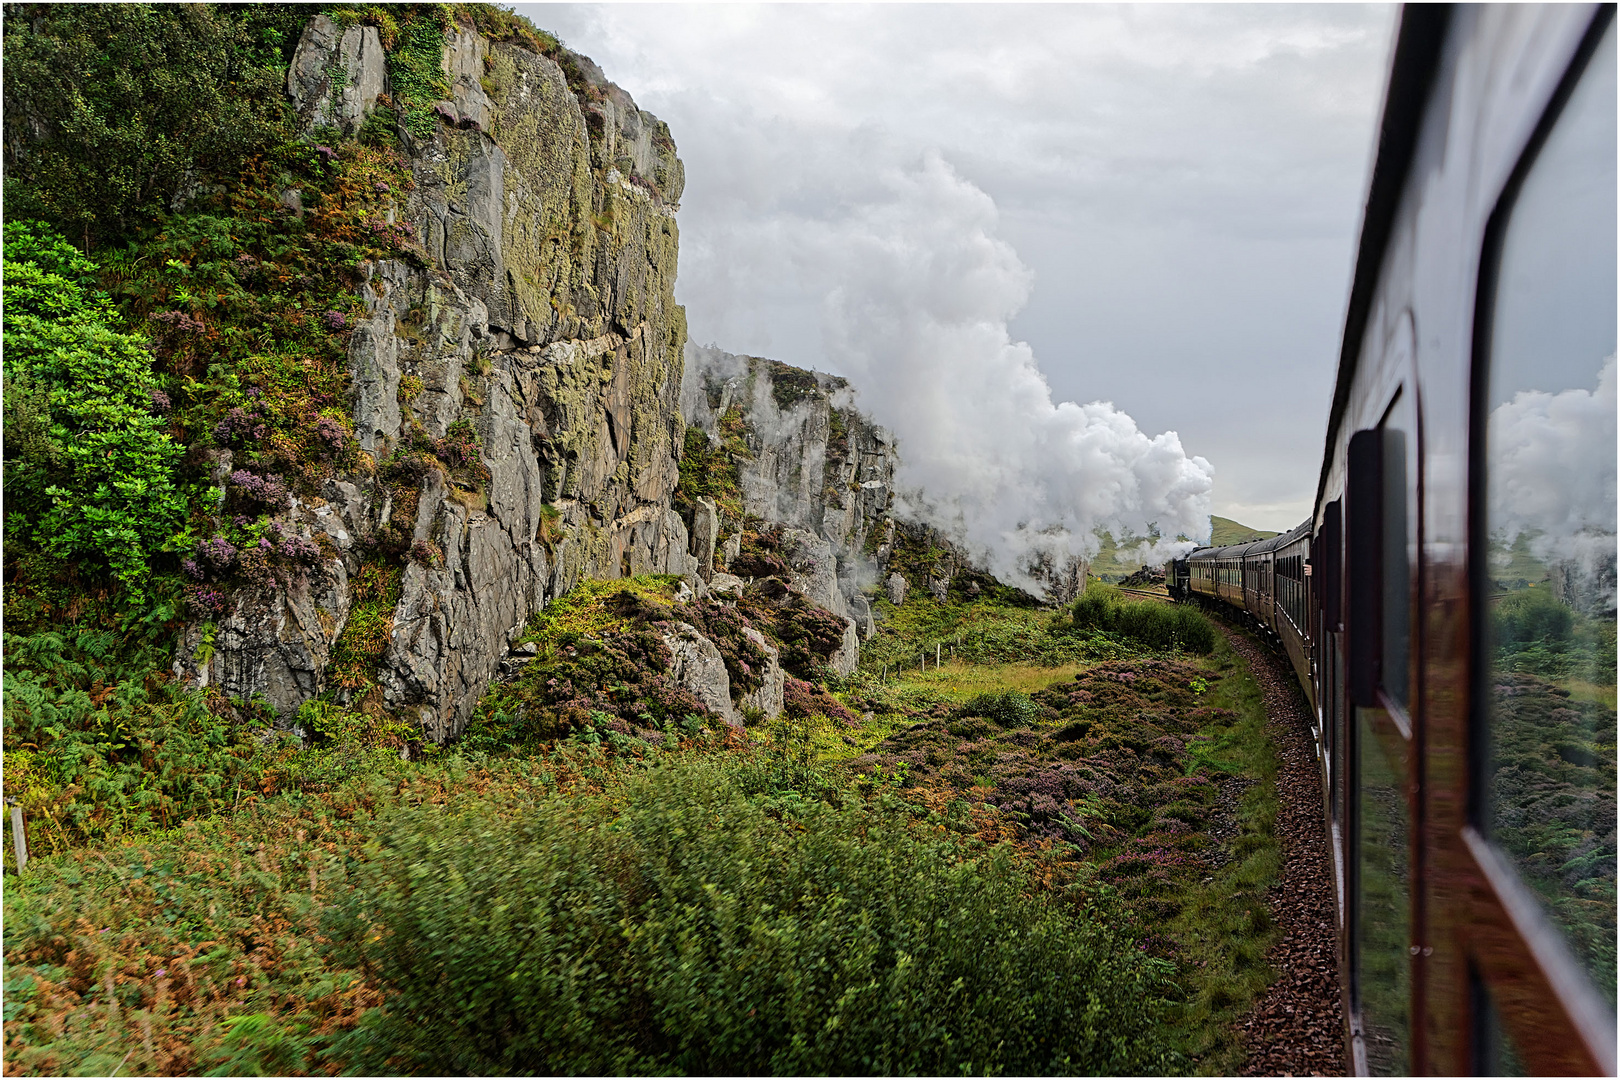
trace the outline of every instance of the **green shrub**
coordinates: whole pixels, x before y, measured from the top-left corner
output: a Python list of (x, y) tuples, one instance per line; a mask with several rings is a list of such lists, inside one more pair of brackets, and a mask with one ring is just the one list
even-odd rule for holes
[(290, 113), (283, 90), (285, 60), (311, 10), (303, 5), (26, 4), (6, 6), (4, 39), (6, 136), (23, 151), (7, 171), (6, 196), (11, 208), (51, 220), (74, 238), (108, 240), (166, 208), (196, 180), (286, 136)]
[(1094, 582), (1072, 605), (1070, 628), (1101, 630), (1119, 634), (1154, 649), (1179, 649), (1199, 654), (1209, 654), (1215, 647), (1215, 629), (1203, 614), (1188, 605), (1167, 604), (1149, 600), (1127, 602), (1114, 588)]
[(1574, 617), (1569, 607), (1557, 599), (1549, 589), (1527, 589), (1511, 593), (1500, 601), (1494, 611), (1493, 625), (1499, 645), (1505, 647), (1522, 647), (1540, 643), (1551, 645), (1567, 642), (1572, 636)]
[(209, 712), (199, 691), (181, 689), (162, 669), (169, 657), (167, 641), (126, 642), (113, 632), (81, 630), (69, 634), (49, 632), (29, 636), (5, 635), (4, 716), (6, 794), (20, 798), (31, 823), (30, 846), (41, 855), (126, 832), (176, 824), (230, 803), (245, 785), (251, 792), (259, 787), (265, 763), (253, 731)]
[(151, 556), (180, 544), (187, 507), (174, 473), (184, 450), (170, 436), (153, 394), (158, 390), (145, 341), (109, 326), (114, 315), (104, 295), (89, 292), (86, 283), (96, 268), (45, 227), (12, 221), (5, 226), (4, 370), (7, 382), (5, 423), (21, 429), (22, 440), (8, 442), (6, 463), (7, 539), (28, 541), (60, 560), (89, 559), (106, 565), (136, 605), (143, 603)]
[(485, 1074), (566, 1073), (752, 1074), (1126, 1073), (1168, 1071), (1156, 1010), (1165, 964), (1146, 958), (1118, 935), (1108, 911), (1066, 909), (1050, 894), (1036, 893), (1005, 847), (967, 856), (955, 834), (919, 825), (901, 805), (806, 800), (793, 793), (748, 794), (728, 759), (698, 756), (650, 769), (595, 797), (558, 796), (507, 821), (482, 807), (458, 816), (429, 806), (400, 811), (384, 824), (374, 854), (351, 870), (351, 887), (325, 924), (339, 963), (364, 963), (389, 989), (386, 1010), (337, 1049), (350, 1069)]
[(958, 712), (959, 716), (979, 716), (989, 719), (1004, 728), (1028, 727), (1040, 720), (1042, 716), (1040, 707), (1028, 696), (1020, 692), (1010, 691), (982, 693), (965, 702)]

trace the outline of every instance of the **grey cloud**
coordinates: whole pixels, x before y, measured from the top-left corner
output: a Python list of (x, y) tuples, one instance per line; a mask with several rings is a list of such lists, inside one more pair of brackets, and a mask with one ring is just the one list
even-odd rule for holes
[[(878, 321), (878, 313), (851, 306), (851, 246), (832, 243), (893, 199), (884, 177), (934, 152), (998, 211), (996, 236), (1025, 270), (1026, 303), (1003, 309), (1008, 340), (1027, 341), (1057, 402), (1110, 400), (1148, 431), (1178, 430), (1187, 447), (1219, 467), (1211, 507), (1262, 528), (1297, 524), (1314, 486), (1393, 9), (1350, 6), (1002, 5), (518, 6), (598, 61), (645, 106), (669, 121), (688, 171), (678, 288), (695, 339), (860, 379), (845, 331), (823, 319), (830, 291), (845, 284), (844, 312)], [(1018, 274), (989, 274), (992, 258), (961, 279), (1009, 289)], [(939, 285), (926, 304), (951, 298)]]

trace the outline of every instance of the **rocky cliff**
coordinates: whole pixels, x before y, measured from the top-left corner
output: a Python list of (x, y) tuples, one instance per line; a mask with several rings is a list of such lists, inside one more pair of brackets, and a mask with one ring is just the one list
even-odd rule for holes
[[(739, 536), (751, 521), (787, 526), (781, 544), (807, 594), (838, 614), (851, 616), (868, 637), (875, 627), (871, 600), (880, 595), (897, 605), (920, 590), (939, 600), (974, 597), (993, 579), (943, 533), (912, 516), (893, 490), (901, 453), (892, 435), (856, 408), (853, 388), (842, 378), (765, 359), (688, 344), (681, 396), (689, 459), (701, 460), (692, 440), (704, 441), (735, 470), (734, 489), (714, 500), (721, 536)], [(1047, 571), (1048, 594), (1059, 601), (1071, 598), (1086, 575), (1081, 563)], [(720, 545), (722, 567), (739, 553), (739, 544)], [(807, 567), (825, 566), (819, 586)]]
[[(386, 644), (373, 680), (383, 708), (415, 716), (431, 739), (455, 735), (530, 615), (585, 577), (694, 572), (687, 528), (670, 506), (684, 429), (678, 405), (686, 331), (683, 310), (673, 299), (678, 236), (675, 218), (684, 178), (668, 129), (581, 56), (552, 57), (454, 25), (445, 32), (439, 85), (450, 90), (424, 125), (391, 120), (414, 184), (398, 196), (388, 222), (418, 243), (414, 258), (362, 266), (365, 315), (349, 336), (348, 359), (360, 469), (327, 480), (316, 498), (291, 499), (277, 529), (321, 544), (319, 566), (297, 580), (239, 592), (219, 619), (191, 626), (178, 652), (177, 670), (233, 696), (264, 696), (284, 718), (328, 686), (328, 668), (357, 604), (357, 577), (381, 575)], [(313, 142), (350, 137), (390, 111), (393, 74), (375, 26), (339, 25), (322, 15), (305, 27), (287, 78), (287, 92)], [(409, 552), (396, 581), (374, 559), (377, 551)], [(224, 449), (214, 472), (223, 493), (232, 462)], [(288, 189), (282, 200), (296, 211), (301, 193)]]
[(322, 316), (346, 349), (345, 395), (353, 437), (311, 420), (329, 466), (285, 486), (266, 461), (299, 462), (298, 448), (259, 422), (260, 379), (197, 448), (219, 493), (210, 538), (187, 563), (201, 600), (176, 652), (175, 672), (230, 698), (262, 699), (287, 723), (321, 693), (367, 713), (410, 717), (436, 742), (458, 734), (533, 615), (582, 581), (657, 572), (686, 576), (692, 597), (741, 595), (746, 578), (779, 578), (799, 597), (834, 614), (816, 662), (845, 677), (859, 662), (859, 635), (874, 633), (873, 597), (974, 595), (991, 580), (939, 532), (897, 513), (895, 440), (859, 412), (844, 380), (766, 360), (688, 347), (684, 311), (673, 299), (683, 170), (668, 129), (586, 59), (533, 32), (486, 35), (470, 17), (425, 19), (317, 18), (302, 27), (284, 85), (318, 175), (357, 177), (356, 161), (394, 162), (347, 196), (327, 180), (314, 192), (289, 179), (273, 195), (282, 218), (333, 214), (345, 197), (364, 201), (363, 228), (388, 243), (352, 266), (360, 306)]

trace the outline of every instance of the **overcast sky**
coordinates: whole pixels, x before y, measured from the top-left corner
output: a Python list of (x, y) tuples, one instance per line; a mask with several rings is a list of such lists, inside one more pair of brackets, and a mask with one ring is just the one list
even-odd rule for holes
[[(517, 5), (517, 9), (594, 60), (643, 107), (668, 121), (686, 168), (678, 292), (694, 341), (866, 380), (861, 403), (888, 424), (906, 407), (907, 379), (922, 398), (941, 391), (916, 364), (886, 381), (874, 373), (885, 351), (912, 337), (906, 304), (928, 307), (931, 338), (968, 327), (987, 343), (987, 364), (1043, 375), (1051, 393), (1036, 427), (1080, 423), (1062, 403), (1112, 402), (1118, 411), (1090, 410), (1116, 429), (1134, 418), (1137, 444), (1175, 431), (1186, 457), (1174, 482), (1190, 493), (1204, 458), (1214, 486), (1187, 502), (1260, 528), (1285, 529), (1305, 519), (1314, 491), (1395, 13), (1391, 6), (801, 5)], [(955, 295), (963, 310), (941, 330), (936, 310)], [(971, 357), (939, 367), (941, 381), (959, 382)], [(913, 289), (904, 278), (926, 265), (928, 282)], [(961, 267), (956, 293), (938, 284)]]

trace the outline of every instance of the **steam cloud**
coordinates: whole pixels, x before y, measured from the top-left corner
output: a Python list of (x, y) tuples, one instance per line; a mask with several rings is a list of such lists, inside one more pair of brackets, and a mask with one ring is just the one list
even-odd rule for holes
[(1602, 363), (1595, 390), (1570, 389), (1559, 392), (1521, 391), (1493, 409), (1487, 422), (1490, 460), (1488, 501), (1491, 509), (1491, 529), (1504, 544), (1511, 545), (1521, 533), (1527, 534), (1531, 555), (1543, 562), (1572, 571), (1583, 609), (1612, 612), (1615, 606), (1617, 385), (1616, 360), (1612, 354)]
[(857, 388), (861, 408), (896, 435), (903, 464), (899, 481), (904, 507), (960, 542), (1002, 579), (1039, 589), (1030, 569), (1097, 552), (1096, 528), (1142, 536), (1155, 527), (1162, 538), (1148, 553), (1159, 560), (1194, 546), (1173, 537), (1207, 538), (1213, 478), (1210, 462), (1186, 454), (1175, 431), (1149, 436), (1112, 403), (1056, 403), (1028, 345), (1010, 338), (1008, 323), (1030, 296), (1033, 276), (1009, 245), (996, 237), (997, 211), (992, 198), (956, 173), (937, 153), (928, 153), (917, 167), (884, 170), (881, 197), (860, 201), (840, 228), (821, 235), (821, 243), (837, 246), (842, 280), (826, 297), (823, 316), (828, 355)]

